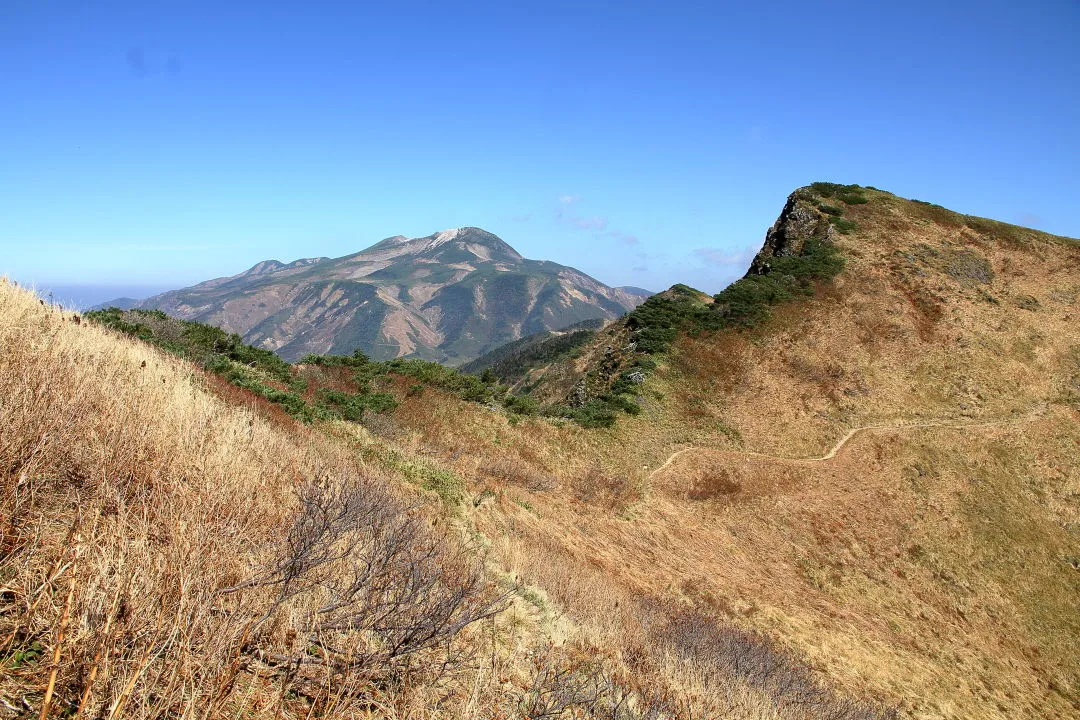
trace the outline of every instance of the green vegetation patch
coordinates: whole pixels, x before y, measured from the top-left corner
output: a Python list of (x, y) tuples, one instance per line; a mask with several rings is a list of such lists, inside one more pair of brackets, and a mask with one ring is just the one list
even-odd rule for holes
[(437, 363), (416, 359), (394, 359), (381, 364), (387, 371), (412, 378), (424, 384), (438, 388), (466, 400), (480, 402), (492, 402), (501, 394), (499, 387), (478, 377), (462, 373), (455, 369), (446, 367)]
[(768, 274), (744, 277), (716, 295), (713, 304), (715, 311), (726, 324), (748, 327), (755, 325), (769, 316), (771, 306), (798, 297), (812, 294), (814, 284), (831, 279), (844, 268), (844, 260), (838, 248), (833, 244), (811, 238), (806, 242), (801, 255), (775, 257), (770, 261)]
[(677, 284), (667, 291), (650, 297), (627, 315), (627, 326), (634, 331), (637, 351), (648, 354), (664, 353), (680, 331), (695, 334), (704, 330), (719, 330), (726, 326), (722, 318), (717, 315), (710, 304), (702, 300), (704, 294), (683, 284)]
[(323, 388), (316, 390), (312, 399), (304, 398), (309, 383), (296, 374), (294, 367), (270, 351), (245, 344), (240, 336), (206, 324), (173, 318), (158, 310), (123, 310), (111, 309), (85, 313), (87, 319), (152, 344), (174, 355), (192, 361), (236, 387), (249, 391), (282, 408), (287, 414), (305, 423), (337, 419), (358, 421), (365, 411), (382, 412), (393, 408), (397, 403), (390, 394), (371, 391), (372, 379), (386, 373), (384, 368), (357, 351), (349, 356), (306, 356), (303, 363), (326, 367), (348, 367), (354, 370), (353, 379), (358, 389), (354, 394)]
[(323, 407), (333, 410), (342, 419), (357, 422), (361, 420), (365, 412), (383, 412), (394, 409), (398, 404), (392, 394), (377, 392), (373, 393), (369, 392), (348, 393), (325, 388), (321, 388), (317, 393)]
[(595, 329), (602, 325), (602, 320), (580, 322), (558, 334), (546, 331), (506, 344), (461, 367), (462, 372), (473, 374), (488, 370), (500, 381), (506, 384), (512, 384), (524, 378), (532, 368), (553, 363), (571, 356), (595, 337)]
[(158, 310), (121, 310), (117, 308), (86, 312), (85, 318), (158, 346), (173, 354), (205, 366), (212, 361), (223, 359), (246, 366), (285, 384), (292, 382), (292, 376), (289, 364), (270, 351), (245, 344), (240, 336), (206, 324), (173, 318)]
[(667, 292), (652, 297), (628, 315), (628, 326), (635, 331), (638, 352), (649, 354), (665, 352), (680, 331), (694, 334), (705, 331), (715, 331), (731, 327), (751, 327), (766, 319), (770, 313), (770, 307), (797, 297), (811, 294), (815, 283), (829, 280), (844, 268), (844, 260), (836, 245), (810, 238), (799, 255), (773, 257), (770, 261), (768, 274), (748, 275), (714, 296), (712, 304), (700, 301), (700, 293), (683, 285), (677, 285)]
[(858, 229), (858, 225), (853, 221), (838, 217), (834, 217), (831, 221), (832, 226), (836, 228), (838, 232), (844, 235), (849, 235)]
[(846, 204), (866, 204), (868, 200), (864, 193), (864, 188), (854, 184), (848, 185), (826, 182), (814, 182), (809, 187), (812, 193), (823, 198), (835, 198)]
[(324, 367), (347, 367), (360, 368), (370, 365), (370, 360), (363, 352), (357, 349), (350, 355), (325, 355), (307, 354), (299, 360), (298, 364), (305, 365), (312, 365)]

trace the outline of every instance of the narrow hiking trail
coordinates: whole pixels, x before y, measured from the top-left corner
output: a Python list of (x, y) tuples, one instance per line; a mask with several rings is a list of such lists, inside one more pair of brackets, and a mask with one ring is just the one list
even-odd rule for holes
[(705, 447), (689, 447), (673, 452), (664, 463), (649, 474), (648, 478), (649, 482), (659, 473), (666, 469), (671, 463), (684, 454), (697, 451), (720, 452), (749, 457), (808, 463), (827, 461), (835, 457), (853, 437), (867, 431), (893, 431), (924, 428), (972, 429), (1022, 424), (1032, 422), (1041, 418), (1046, 410), (1046, 404), (1040, 404), (1022, 417), (982, 422), (958, 423), (953, 419), (944, 419), (910, 423), (859, 426), (851, 429), (825, 454), (817, 457), (799, 457), (779, 456), (747, 451), (718, 449)]

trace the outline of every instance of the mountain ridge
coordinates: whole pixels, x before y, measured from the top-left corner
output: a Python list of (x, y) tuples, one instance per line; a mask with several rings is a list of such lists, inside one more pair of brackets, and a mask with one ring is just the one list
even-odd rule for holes
[[(596, 719), (592, 679), (603, 677), (612, 708), (643, 707), (633, 718), (1070, 718), (1080, 706), (1075, 599), (1080, 588), (1080, 335), (1080, 243), (954, 212), (870, 188), (817, 184), (798, 190), (765, 239), (757, 269), (713, 297), (678, 284), (570, 349), (533, 336), (488, 357), (486, 379), (413, 359), (374, 363), (360, 356), (312, 357), (292, 366), (217, 330), (146, 311), (74, 315), (0, 283), (0, 375), (5, 381), (0, 450), (13, 492), (1, 498), (18, 514), (20, 562), (9, 563), (0, 623), (21, 668), (4, 676), (3, 697), (32, 697), (54, 677), (61, 702), (80, 697), (82, 669), (107, 656), (112, 680), (92, 696), (103, 713), (130, 677), (142, 677), (139, 692), (165, 698), (194, 661), (204, 668), (189, 692), (287, 704), (281, 714), (312, 714), (314, 687), (337, 693), (352, 680), (340, 649), (385, 647), (370, 626), (348, 619), (326, 643), (326, 590), (357, 589), (358, 563), (338, 565), (293, 550), (304, 528), (356, 527), (348, 508), (395, 508), (371, 481), (433, 510), (418, 523), (484, 547), (476, 572), (515, 596), (513, 606), (407, 660), (410, 668), (434, 667), (443, 715), (518, 717), (539, 694), (566, 694), (571, 713)], [(277, 579), (257, 586), (264, 567), (298, 567), (304, 583), (294, 604), (282, 607)], [(24, 602), (19, 596), (66, 571), (68, 602)], [(175, 647), (149, 632), (166, 608), (188, 624)], [(409, 549), (398, 573), (360, 590), (411, 587), (416, 556)], [(401, 544), (332, 533), (336, 547), (400, 551)], [(498, 378), (498, 363), (526, 370), (539, 362), (516, 396)], [(88, 531), (101, 550), (81, 553), (69, 518), (95, 518)], [(362, 678), (402, 678), (398, 665), (364, 663)], [(108, 605), (125, 608), (114, 633), (95, 632)], [(430, 616), (431, 600), (423, 593), (394, 617)], [(420, 586), (483, 589), (453, 573)], [(258, 634), (236, 619), (265, 617), (278, 624)], [(462, 650), (463, 665), (446, 670), (450, 639)], [(145, 568), (134, 593), (121, 567)], [(232, 611), (180, 613), (189, 601)], [(41, 663), (59, 649), (74, 662)], [(275, 674), (268, 656), (293, 662)], [(68, 626), (82, 630), (61, 636), (43, 629)], [(417, 672), (405, 689), (426, 692)], [(160, 715), (160, 703), (136, 717)]]
[(316, 257), (291, 261), (263, 260), (242, 272), (147, 298), (135, 304), (137, 309), (158, 309), (182, 319), (202, 321), (241, 335), (246, 341), (293, 361), (307, 354), (350, 353), (358, 348), (373, 358), (417, 357), (453, 365), (464, 363), (495, 347), (533, 333), (560, 329), (584, 320), (617, 318), (645, 299), (646, 291), (627, 287), (611, 287), (574, 268), (550, 261), (527, 259), (501, 238), (479, 227), (452, 228), (417, 238), (393, 235), (355, 253), (336, 258)]

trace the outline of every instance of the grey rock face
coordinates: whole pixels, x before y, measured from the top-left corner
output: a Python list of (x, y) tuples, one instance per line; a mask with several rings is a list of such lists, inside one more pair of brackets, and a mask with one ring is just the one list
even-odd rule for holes
[(761, 275), (769, 272), (769, 262), (771, 258), (800, 254), (809, 238), (816, 237), (830, 239), (831, 227), (827, 217), (816, 208), (800, 198), (796, 192), (789, 197), (780, 216), (768, 232), (763, 246), (753, 261), (747, 275)]
[(572, 406), (579, 407), (585, 404), (588, 398), (588, 396), (585, 378), (581, 378), (574, 386), (570, 396), (570, 402)]

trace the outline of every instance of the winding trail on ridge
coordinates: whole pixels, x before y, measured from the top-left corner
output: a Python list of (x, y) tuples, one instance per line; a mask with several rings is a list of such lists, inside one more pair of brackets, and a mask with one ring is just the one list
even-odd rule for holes
[(650, 472), (647, 480), (652, 481), (655, 476), (664, 470), (681, 455), (697, 451), (721, 452), (744, 456), (794, 462), (820, 462), (829, 460), (835, 457), (851, 439), (862, 432), (876, 430), (901, 430), (923, 428), (939, 428), (962, 429), (996, 427), (1028, 423), (1040, 419), (1044, 414), (1047, 407), (1045, 403), (1041, 403), (1023, 416), (993, 421), (958, 423), (953, 419), (943, 419), (912, 423), (859, 426), (851, 429), (825, 454), (817, 457), (799, 457), (779, 456), (747, 451), (701, 447), (689, 447), (673, 452), (662, 465)]

